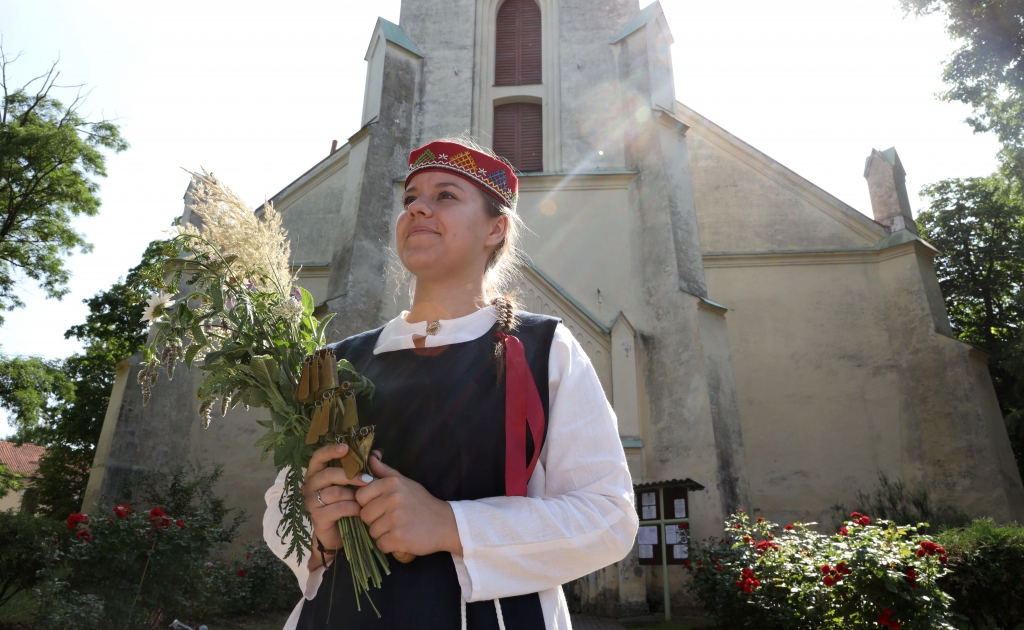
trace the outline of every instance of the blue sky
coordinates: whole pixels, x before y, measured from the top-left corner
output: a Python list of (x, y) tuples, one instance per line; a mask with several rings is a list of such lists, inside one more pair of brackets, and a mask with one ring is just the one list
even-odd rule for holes
[[(180, 168), (209, 168), (256, 206), (325, 156), (334, 138), (343, 143), (358, 127), (365, 73), (363, 57), (377, 15), (399, 22), (400, 1), (197, 2), (153, 3), (112, 0), (0, 0), (0, 28), (7, 53), (25, 52), (12, 69), (14, 85), (43, 70), (59, 56), (63, 83), (84, 83), (92, 90), (84, 112), (118, 118), (133, 148), (108, 160), (109, 177), (101, 181), (102, 214), (75, 223), (95, 247), (94, 253), (71, 257), (72, 293), (62, 301), (47, 300), (28, 283), (22, 292), (29, 307), (9, 314), (0, 334), (0, 345), (6, 353), (63, 357), (79, 347), (62, 337), (66, 328), (85, 319), (84, 299), (104, 289), (136, 263), (146, 244), (161, 234), (181, 211), (187, 176)], [(962, 121), (969, 113), (962, 106), (937, 102), (942, 62), (953, 49), (938, 17), (904, 19), (894, 0), (861, 0), (855, 3), (753, 0), (662, 0), (675, 40), (673, 51), (678, 99), (864, 213), (871, 213), (862, 166), (871, 149), (896, 145), (906, 169), (915, 211), (924, 205), (915, 195), (922, 185), (944, 178), (983, 175), (994, 170), (997, 145), (991, 137), (974, 135)]]

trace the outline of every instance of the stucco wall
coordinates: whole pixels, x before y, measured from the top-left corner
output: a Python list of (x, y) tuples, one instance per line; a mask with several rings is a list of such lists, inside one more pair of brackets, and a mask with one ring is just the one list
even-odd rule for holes
[(816, 264), (763, 265), (747, 260), (743, 266), (717, 266), (719, 261), (706, 261), (709, 290), (715, 299), (735, 310), (728, 313), (730, 345), (747, 454), (748, 475), (756, 511), (779, 521), (810, 520), (821, 522), (835, 501), (849, 501), (857, 488), (870, 489), (879, 469), (892, 476), (900, 476), (899, 396), (894, 366), (883, 321), (885, 307), (876, 300), (877, 274), (869, 265), (820, 261)]
[(328, 265), (335, 249), (338, 245), (339, 233), (337, 229), (340, 219), (347, 180), (346, 176), (347, 154), (330, 157), (331, 163), (323, 166), (309, 182), (304, 183), (277, 203), (276, 208), (281, 214), (283, 226), (288, 230), (294, 264), (305, 265)]
[(686, 133), (697, 208), (702, 252), (812, 251), (871, 247), (886, 235), (882, 228), (865, 226), (867, 219), (850, 214), (856, 211), (816, 189), (784, 176), (785, 169), (757, 152), (748, 153), (749, 148), (732, 144), (731, 139), (722, 137), (715, 128), (705, 129), (704, 121), (688, 118), (692, 128)]
[(681, 106), (692, 127), (687, 135), (709, 296), (730, 308), (728, 331), (754, 507), (772, 519), (829, 522), (828, 508), (838, 502), (851, 504), (858, 489), (869, 493), (877, 484), (878, 472), (929, 488), (937, 503), (1008, 521), (1024, 513), (1024, 495), (996, 405), (992, 401), (981, 357), (953, 338), (934, 271), (931, 249), (911, 237), (887, 240), (882, 228), (766, 157)]

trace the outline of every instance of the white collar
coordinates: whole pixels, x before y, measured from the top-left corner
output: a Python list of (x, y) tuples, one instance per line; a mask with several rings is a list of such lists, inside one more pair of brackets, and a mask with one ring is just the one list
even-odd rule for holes
[(435, 347), (474, 340), (487, 333), (498, 319), (492, 306), (488, 306), (471, 314), (451, 320), (439, 320), (440, 327), (436, 335), (426, 335), (427, 322), (410, 323), (405, 320), (408, 311), (404, 311), (385, 326), (375, 344), (374, 355), (397, 350), (415, 348), (414, 340), (418, 337), (424, 337), (424, 347)]

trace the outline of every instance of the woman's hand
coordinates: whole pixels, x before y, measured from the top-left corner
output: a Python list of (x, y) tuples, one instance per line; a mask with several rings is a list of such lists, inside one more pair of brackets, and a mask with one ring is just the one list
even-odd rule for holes
[(376, 540), (378, 548), (385, 553), (404, 552), (422, 556), (441, 551), (462, 555), (462, 547), (453, 510), (449, 504), (434, 497), (420, 484), (407, 478), (375, 458), (370, 458), (370, 468), (376, 479), (355, 491), (355, 498), (362, 507), (359, 513), (361, 518), (369, 527), (369, 533)]
[[(327, 550), (341, 550), (342, 541), (337, 524), (338, 520), (347, 516), (359, 516), (361, 507), (355, 498), (356, 490), (346, 485), (365, 486), (371, 478), (367, 475), (353, 480), (348, 479), (342, 467), (328, 467), (329, 461), (343, 457), (348, 453), (348, 446), (344, 444), (323, 446), (315, 451), (308, 465), (302, 489), (306, 508), (310, 515), (313, 526), (313, 535), (321, 541)], [(314, 538), (312, 555), (308, 566), (310, 571), (322, 565), (322, 559)]]

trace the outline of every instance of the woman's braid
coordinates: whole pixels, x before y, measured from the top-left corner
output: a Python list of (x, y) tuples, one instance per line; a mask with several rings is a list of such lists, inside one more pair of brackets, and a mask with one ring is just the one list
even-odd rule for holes
[[(512, 334), (518, 324), (514, 302), (505, 296), (499, 296), (492, 299), (491, 302), (498, 320), (499, 327), (499, 331), (508, 334)], [(495, 358), (499, 383), (503, 376), (505, 364), (504, 347), (504, 343), (500, 340), (495, 343)]]

